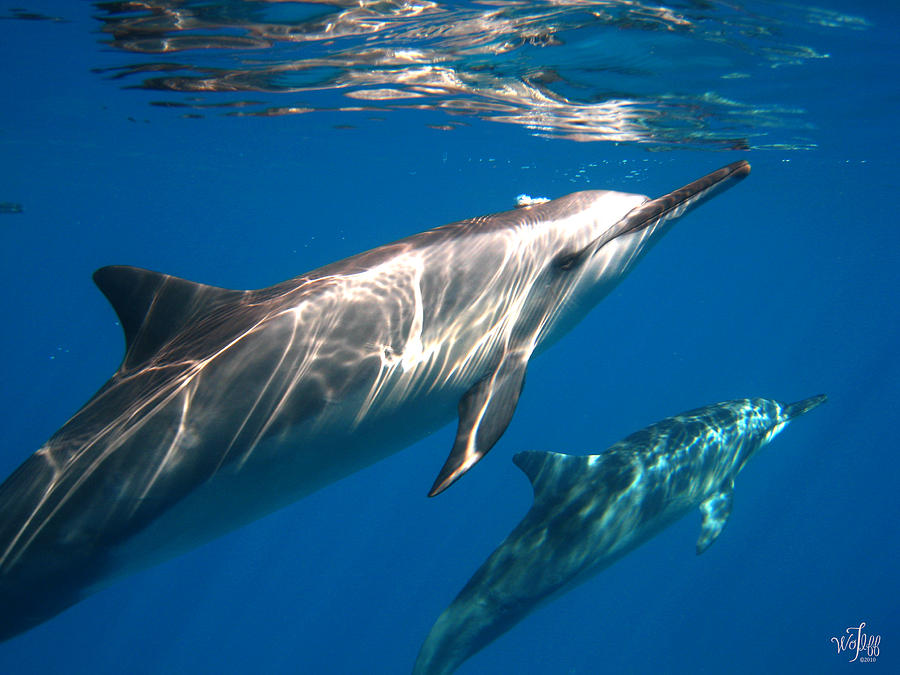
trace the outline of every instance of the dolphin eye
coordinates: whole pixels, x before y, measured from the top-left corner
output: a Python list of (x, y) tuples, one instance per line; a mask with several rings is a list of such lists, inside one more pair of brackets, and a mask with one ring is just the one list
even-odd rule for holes
[(578, 267), (586, 259), (585, 250), (572, 251), (565, 251), (557, 255), (554, 260), (554, 265), (559, 269), (563, 271), (569, 271)]

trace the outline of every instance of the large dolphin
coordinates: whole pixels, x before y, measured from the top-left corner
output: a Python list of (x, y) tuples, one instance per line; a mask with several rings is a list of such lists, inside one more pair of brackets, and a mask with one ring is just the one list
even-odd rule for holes
[(512, 418), (530, 356), (565, 333), (620, 281), (675, 218), (749, 174), (750, 165), (741, 160), (658, 199), (610, 191), (582, 191), (545, 203), (440, 227), (337, 262), (272, 287), (251, 291), (225, 290), (131, 267), (105, 267), (93, 277), (116, 311), (125, 334), (126, 350), (122, 365), (93, 398), (0, 486), (0, 640), (7, 639), (53, 616), (116, 578), (173, 556), (260, 517), (399, 450), (460, 415), (455, 444), (430, 493), (438, 494), (470, 468), (496, 443)]
[(418, 655), (413, 675), (439, 675), (453, 672), (461, 663), (506, 632), (537, 608), (582, 583), (645, 542), (699, 505), (702, 516), (701, 532), (695, 548), (698, 555), (704, 552), (721, 533), (731, 512), (735, 477), (757, 450), (769, 443), (792, 419), (822, 404), (827, 397), (820, 395), (788, 405), (762, 398), (736, 400), (715, 404), (664, 419), (621, 440), (599, 455), (582, 456), (532, 451), (517, 453), (513, 459), (533, 484), (534, 504), (525, 517), (483, 564), (433, 626)]

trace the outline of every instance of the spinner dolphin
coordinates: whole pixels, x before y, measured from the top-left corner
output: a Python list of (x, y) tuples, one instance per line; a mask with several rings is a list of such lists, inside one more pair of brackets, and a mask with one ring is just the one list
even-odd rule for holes
[(702, 554), (722, 532), (731, 511), (735, 477), (755, 452), (770, 442), (790, 420), (822, 404), (827, 398), (821, 395), (789, 405), (762, 398), (729, 401), (694, 410), (661, 421), (631, 435), (597, 455), (579, 456), (548, 452), (522, 452), (512, 458), (532, 482), (535, 502), (525, 517), (479, 569), (448, 608), (441, 614), (420, 650), (413, 675), (445, 675), (454, 671), (461, 663), (524, 619), (531, 611), (589, 579), (698, 506), (702, 514), (701, 532), (695, 549)]
[(621, 280), (674, 219), (749, 174), (749, 164), (741, 160), (658, 199), (610, 191), (582, 191), (549, 202), (443, 226), (349, 258), (259, 291), (230, 291), (131, 267), (105, 267), (93, 277), (116, 311), (125, 334), (126, 356), (110, 380), (0, 486), (0, 641), (48, 619), (117, 578), (176, 555), (260, 517), (399, 450), (459, 416), (455, 443), (429, 494), (439, 494), (475, 464), (497, 442), (513, 415), (530, 357), (564, 334)]

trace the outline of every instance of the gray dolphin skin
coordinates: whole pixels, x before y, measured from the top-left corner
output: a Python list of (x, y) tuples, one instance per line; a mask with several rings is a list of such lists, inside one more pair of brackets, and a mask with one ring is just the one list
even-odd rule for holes
[(741, 160), (658, 199), (610, 191), (577, 192), (549, 202), (436, 228), (346, 259), (259, 291), (230, 291), (131, 267), (105, 267), (93, 277), (116, 311), (126, 337), (126, 355), (112, 378), (59, 430), (0, 486), (0, 640), (7, 639), (48, 619), (115, 580), (190, 549), (252, 521), (404, 448), (460, 416), (455, 444), (430, 493), (439, 494), (475, 464), (497, 442), (513, 415), (530, 357), (564, 334), (619, 282), (676, 218), (749, 174), (749, 164)]
[(790, 405), (759, 397), (723, 402), (664, 419), (623, 439), (600, 454), (585, 456), (533, 451), (517, 453), (513, 459), (532, 482), (535, 503), (520, 523), (483, 564), (433, 626), (420, 651), (413, 675), (450, 674), (463, 662), (524, 619), (533, 610), (586, 581), (699, 506), (702, 516), (701, 532), (695, 548), (698, 555), (704, 552), (721, 533), (731, 512), (735, 477), (754, 453), (767, 444), (794, 418), (824, 403), (827, 396), (819, 395)]

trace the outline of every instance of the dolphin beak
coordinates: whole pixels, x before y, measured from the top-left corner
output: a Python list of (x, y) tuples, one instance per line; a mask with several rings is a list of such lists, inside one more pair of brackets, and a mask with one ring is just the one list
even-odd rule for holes
[(730, 188), (750, 174), (751, 167), (748, 161), (741, 160), (714, 171), (690, 183), (679, 189), (635, 207), (614, 226), (582, 250), (582, 254), (595, 252), (614, 239), (624, 235), (656, 226), (666, 221), (679, 218), (716, 195)]
[(746, 160), (741, 160), (714, 171), (676, 190), (656, 199), (647, 202), (633, 209), (622, 221), (622, 230), (619, 235), (641, 230), (664, 221), (680, 217), (716, 195), (730, 188), (750, 174), (751, 166)]
[(827, 395), (823, 394), (812, 397), (790, 404), (784, 405), (783, 416), (788, 420), (803, 414), (817, 407), (827, 401)]

